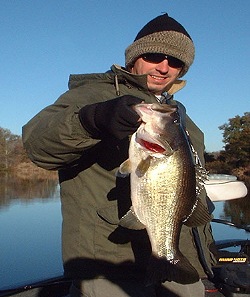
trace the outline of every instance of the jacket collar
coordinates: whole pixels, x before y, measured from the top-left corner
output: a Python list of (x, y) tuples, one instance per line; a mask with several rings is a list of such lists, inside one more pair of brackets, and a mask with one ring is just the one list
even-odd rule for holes
[[(104, 73), (81, 74), (71, 74), (69, 78), (69, 84), (68, 82), (69, 89), (73, 89), (95, 80), (100, 79), (109, 83), (115, 83), (117, 88), (119, 89), (119, 83), (126, 83), (134, 86), (145, 91), (148, 91), (147, 82), (147, 75), (136, 75), (129, 72), (124, 68), (118, 65), (114, 64), (108, 72)], [(172, 95), (184, 87), (187, 81), (181, 80), (176, 80), (174, 84), (170, 88), (167, 92), (170, 95)]]
[[(112, 65), (111, 69), (114, 73), (114, 74), (118, 76), (118, 80), (122, 79), (124, 80), (125, 79), (130, 83), (134, 85), (137, 85), (137, 87), (147, 90), (147, 75), (136, 75), (129, 72), (124, 68), (118, 65), (114, 64), (115, 65)], [(168, 94), (172, 95), (180, 90), (186, 85), (186, 81), (185, 80), (181, 80), (177, 79), (167, 91)]]

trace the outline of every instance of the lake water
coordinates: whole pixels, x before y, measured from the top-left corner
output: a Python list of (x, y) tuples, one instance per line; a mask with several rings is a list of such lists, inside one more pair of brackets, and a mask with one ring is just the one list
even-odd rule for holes
[[(30, 181), (26, 180), (20, 180), (16, 178), (8, 176), (0, 176), (0, 273), (0, 290), (32, 283), (54, 277), (62, 276), (63, 272), (61, 257), (61, 221), (62, 223), (60, 204), (58, 182), (53, 180), (43, 181), (34, 180)], [(231, 220), (238, 224), (246, 224), (250, 222), (250, 208), (249, 197), (228, 202), (216, 202), (215, 206), (214, 217), (224, 219)], [(249, 238), (250, 234), (245, 231), (240, 230), (220, 224), (212, 223), (213, 230), (215, 239)]]

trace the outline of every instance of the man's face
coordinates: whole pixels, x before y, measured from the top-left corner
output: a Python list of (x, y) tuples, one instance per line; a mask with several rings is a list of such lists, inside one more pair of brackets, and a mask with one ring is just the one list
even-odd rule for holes
[(140, 57), (136, 60), (134, 64), (131, 68), (131, 73), (139, 75), (147, 74), (147, 83), (149, 91), (156, 95), (161, 95), (163, 92), (168, 90), (177, 78), (181, 71), (183, 66), (182, 62), (172, 57), (168, 57), (162, 54), (145, 54)]

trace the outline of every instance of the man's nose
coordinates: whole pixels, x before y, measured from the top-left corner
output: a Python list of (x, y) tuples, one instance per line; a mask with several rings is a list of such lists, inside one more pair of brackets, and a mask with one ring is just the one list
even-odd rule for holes
[(162, 73), (167, 73), (169, 70), (169, 66), (168, 61), (169, 60), (165, 59), (163, 61), (157, 64), (156, 69), (157, 70)]

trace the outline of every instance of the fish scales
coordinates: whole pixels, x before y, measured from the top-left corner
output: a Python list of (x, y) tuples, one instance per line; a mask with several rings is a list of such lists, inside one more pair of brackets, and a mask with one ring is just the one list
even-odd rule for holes
[[(193, 164), (188, 165), (189, 170), (184, 172), (181, 168), (185, 166), (179, 155), (184, 153), (179, 150), (174, 152), (171, 156), (163, 158), (152, 157), (151, 161), (151, 165), (145, 174), (141, 177), (133, 175), (133, 182), (131, 183), (132, 201), (134, 210), (138, 218), (147, 228), (149, 235), (152, 239), (151, 243), (153, 251), (157, 256), (164, 256), (169, 260), (174, 259), (176, 253), (175, 246), (173, 239), (177, 240), (177, 235), (179, 235), (179, 222), (181, 217), (184, 220), (186, 214), (191, 212), (194, 203), (195, 193), (195, 184), (191, 183), (181, 187), (180, 184), (186, 184), (190, 174), (194, 180), (194, 171)], [(186, 195), (192, 196), (186, 199), (186, 207), (181, 206), (182, 201), (177, 198), (184, 194), (184, 190)], [(139, 149), (138, 148), (132, 148), (132, 155), (134, 150)], [(137, 164), (141, 159), (135, 160)], [(133, 145), (137, 146), (136, 141)]]
[[(179, 249), (179, 240), (181, 227), (185, 220), (190, 217), (197, 203), (196, 190), (196, 174), (194, 160), (186, 134), (181, 124), (180, 118), (176, 106), (153, 104), (138, 104), (135, 109), (141, 117), (142, 123), (136, 132), (131, 137), (129, 152), (129, 160), (124, 163), (120, 166), (120, 173), (130, 173), (131, 185), (131, 196), (132, 206), (131, 211), (135, 217), (136, 221), (141, 223), (146, 228), (151, 243), (152, 251), (152, 257), (149, 266), (147, 278), (147, 284), (152, 284), (160, 281), (171, 280), (182, 283), (190, 283), (198, 281), (199, 277), (196, 271), (185, 257), (181, 253)], [(129, 215), (127, 213), (121, 220), (120, 224), (125, 227), (134, 228)], [(128, 216), (130, 219), (128, 225)]]

